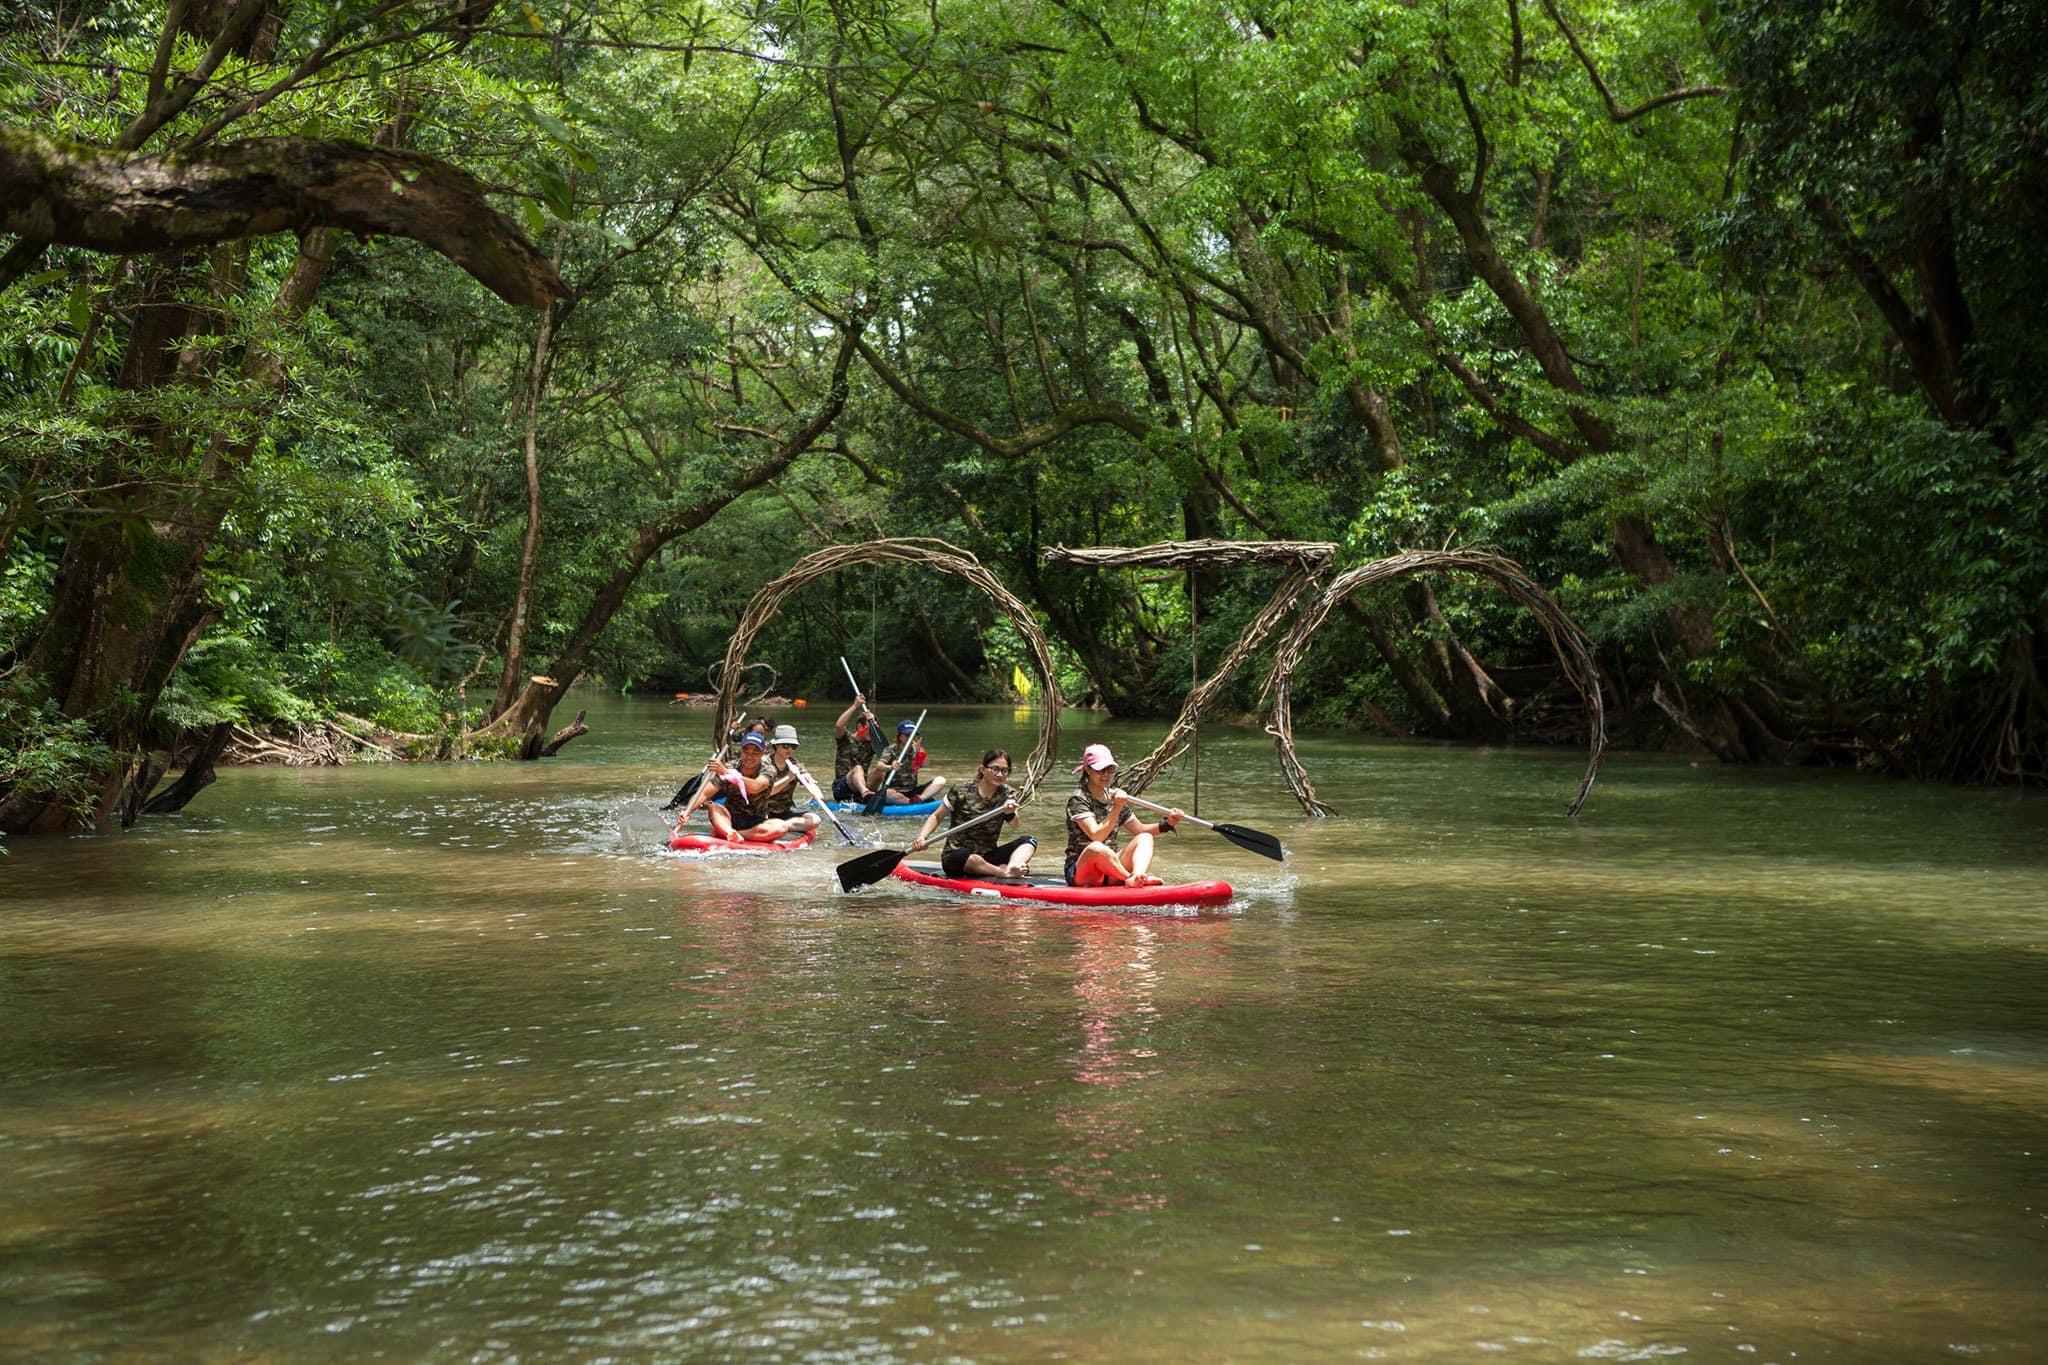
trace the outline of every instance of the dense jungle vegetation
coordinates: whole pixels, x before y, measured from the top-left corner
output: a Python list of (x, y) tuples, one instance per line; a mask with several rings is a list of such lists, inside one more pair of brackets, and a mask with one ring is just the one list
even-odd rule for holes
[[(1625, 740), (1698, 746), (1732, 762), (1816, 762), (1952, 780), (2039, 782), (2048, 771), (2048, 388), (2048, 174), (2048, 7), (2016, 0), (1244, 0), (532, 0), (15, 0), (0, 19), (0, 832), (51, 831), (133, 818), (170, 752), (322, 725), (463, 754), (530, 746), (571, 683), (699, 691), (752, 591), (822, 543), (936, 535), (974, 552), (1041, 612), (1075, 688), (1122, 714), (1170, 714), (1188, 686), (1192, 592), (1203, 660), (1219, 658), (1273, 584), (1255, 571), (1164, 577), (1049, 568), (1039, 548), (1198, 537), (1334, 540), (1347, 564), (1413, 546), (1490, 545), (1546, 583), (1595, 640)], [(1414, 583), (1336, 617), (1295, 691), (1301, 720), (1462, 739), (1571, 738), (1578, 719), (1540, 634), (1498, 597), (1457, 582)], [(1019, 642), (971, 588), (877, 569), (807, 591), (755, 651), (785, 693), (842, 699), (838, 654), (870, 667), (883, 698), (1005, 695)]]

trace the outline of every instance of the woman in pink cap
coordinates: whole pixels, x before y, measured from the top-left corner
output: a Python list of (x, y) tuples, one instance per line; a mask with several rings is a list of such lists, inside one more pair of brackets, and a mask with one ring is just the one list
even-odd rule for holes
[[(1079, 790), (1067, 803), (1068, 840), (1065, 858), (1066, 883), (1079, 887), (1118, 885), (1142, 887), (1162, 885), (1162, 879), (1148, 872), (1156, 839), (1171, 833), (1184, 815), (1177, 807), (1156, 823), (1146, 824), (1126, 814), (1126, 794), (1111, 785), (1117, 764), (1108, 746), (1099, 743), (1086, 746), (1080, 763), (1073, 771), (1079, 774)], [(1118, 852), (1119, 831), (1133, 835), (1129, 846)]]

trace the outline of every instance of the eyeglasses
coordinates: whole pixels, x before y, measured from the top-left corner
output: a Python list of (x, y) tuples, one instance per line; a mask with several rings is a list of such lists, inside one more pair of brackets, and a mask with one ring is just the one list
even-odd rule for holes
[(1001, 775), (1007, 775), (1012, 771), (1009, 765), (998, 766), (985, 763), (984, 768), (992, 774)]

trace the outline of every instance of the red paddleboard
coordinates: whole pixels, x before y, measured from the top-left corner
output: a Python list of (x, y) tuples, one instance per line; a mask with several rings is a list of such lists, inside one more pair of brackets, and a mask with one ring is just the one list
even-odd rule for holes
[(758, 852), (763, 851), (789, 851), (806, 847), (813, 842), (815, 831), (805, 831), (798, 835), (774, 841), (727, 840), (701, 833), (678, 833), (669, 840), (669, 847), (673, 850), (703, 852), (720, 851)]
[(1057, 905), (1099, 908), (1222, 904), (1234, 895), (1228, 883), (1216, 880), (1135, 888), (1122, 886), (1070, 887), (1062, 877), (1034, 875), (1012, 881), (945, 877), (939, 864), (904, 862), (895, 867), (892, 876), (913, 884), (982, 897), (1024, 900)]

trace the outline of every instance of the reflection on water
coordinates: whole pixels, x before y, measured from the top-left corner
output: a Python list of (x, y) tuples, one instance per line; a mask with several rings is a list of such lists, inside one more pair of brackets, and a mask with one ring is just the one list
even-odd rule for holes
[[(1311, 825), (1289, 807), (1262, 736), (1210, 736), (1203, 813), (1281, 833), (1294, 855), (1284, 868), (1194, 833), (1170, 842), (1168, 876), (1229, 878), (1241, 893), (1223, 912), (1112, 914), (958, 901), (892, 883), (842, 896), (828, 839), (799, 854), (681, 858), (654, 849), (658, 805), (700, 740), (701, 715), (593, 699), (594, 733), (551, 764), (228, 772), (192, 812), (115, 837), (17, 845), (0, 863), (0, 1357), (303, 1355), (854, 1358), (1537, 1359), (2033, 1359), (2047, 1332), (2046, 802), (2030, 798), (1619, 756), (1578, 820), (1563, 819), (1578, 756), (1313, 739), (1304, 754), (1341, 818)], [(929, 737), (938, 770), (964, 773), (984, 744), (1028, 745), (1030, 721), (1003, 709), (938, 708)], [(1089, 735), (1143, 746), (1149, 729), (1076, 718)], [(1048, 837), (1059, 789), (1027, 809), (1026, 829)], [(866, 823), (900, 848), (910, 822)]]

